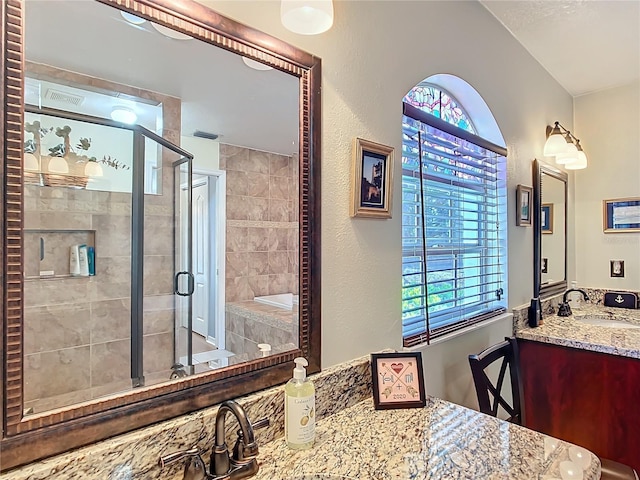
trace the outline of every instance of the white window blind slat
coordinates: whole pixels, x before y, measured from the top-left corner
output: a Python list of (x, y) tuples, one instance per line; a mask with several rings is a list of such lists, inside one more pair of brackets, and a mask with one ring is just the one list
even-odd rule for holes
[(403, 119), (403, 191), (402, 195), (403, 267), (403, 335), (406, 347), (424, 342), (485, 319), (507, 308), (504, 294), (506, 271), (506, 233), (500, 225), (506, 207), (504, 171), (505, 157), (488, 149), (406, 116)]

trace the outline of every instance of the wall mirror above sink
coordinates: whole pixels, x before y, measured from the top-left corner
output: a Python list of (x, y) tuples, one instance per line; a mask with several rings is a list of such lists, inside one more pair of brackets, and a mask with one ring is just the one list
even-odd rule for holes
[(35, 2), (7, 0), (0, 5), (2, 28), (2, 96), (3, 230), (3, 428), (1, 466), (4, 470), (283, 382), (289, 378), (293, 357), (306, 356), (311, 373), (320, 370), (320, 59), (189, 0), (120, 0)]
[(545, 298), (563, 292), (567, 287), (567, 224), (568, 178), (567, 173), (536, 159), (533, 164), (533, 202), (534, 214), (533, 218), (534, 236), (534, 296)]

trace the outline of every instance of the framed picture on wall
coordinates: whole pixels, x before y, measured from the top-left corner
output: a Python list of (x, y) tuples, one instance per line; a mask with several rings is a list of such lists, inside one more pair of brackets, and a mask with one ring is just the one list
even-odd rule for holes
[(553, 204), (542, 204), (541, 209), (541, 229), (543, 234), (549, 234), (553, 233)]
[(631, 198), (626, 198), (607, 200), (603, 200), (603, 229), (604, 233), (640, 232), (640, 197), (633, 197)]
[(516, 226), (532, 226), (532, 187), (522, 185), (518, 185), (516, 191)]
[(356, 217), (391, 218), (392, 181), (393, 163), (393, 148), (359, 138), (354, 140), (352, 170), (352, 191), (351, 216)]
[(372, 381), (374, 404), (375, 409), (396, 409), (403, 408), (424, 407), (426, 403), (426, 392), (424, 386), (424, 377), (422, 363), (421, 352), (395, 352), (393, 353), (377, 353), (371, 354)]

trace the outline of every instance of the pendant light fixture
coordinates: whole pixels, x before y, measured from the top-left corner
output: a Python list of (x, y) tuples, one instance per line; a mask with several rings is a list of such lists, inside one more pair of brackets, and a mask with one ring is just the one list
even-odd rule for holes
[(558, 122), (556, 121), (553, 127), (547, 125), (546, 130), (547, 139), (544, 146), (543, 153), (544, 156), (554, 157), (557, 164), (562, 165), (567, 169), (575, 170), (582, 169), (587, 167), (587, 158), (580, 144), (580, 141)]
[(333, 5), (332, 0), (281, 0), (281, 20), (283, 25), (289, 30), (295, 33), (306, 35), (313, 35), (322, 33), (330, 29), (333, 23)]

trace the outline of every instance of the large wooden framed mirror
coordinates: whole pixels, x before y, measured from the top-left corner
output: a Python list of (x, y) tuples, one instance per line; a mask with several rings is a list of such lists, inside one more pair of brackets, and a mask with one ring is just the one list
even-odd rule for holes
[(192, 0), (96, 0), (47, 2), (7, 0), (0, 3), (2, 27), (1, 139), (3, 176), (2, 243), (3, 326), (2, 358), (3, 436), (1, 442), (1, 469), (5, 470), (287, 381), (294, 357), (307, 357), (311, 373), (320, 370), (320, 59), (272, 37), (224, 17)]
[(567, 173), (536, 159), (533, 164), (533, 188), (534, 266), (534, 297), (546, 298), (561, 293), (567, 289), (567, 222), (568, 196), (568, 177)]

